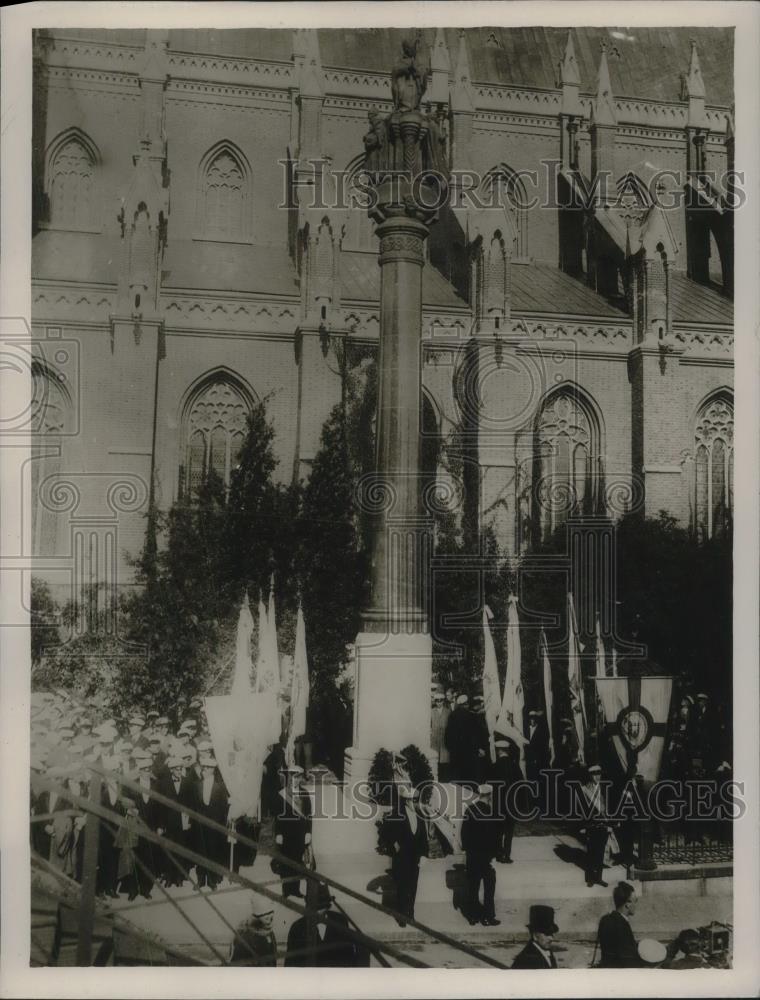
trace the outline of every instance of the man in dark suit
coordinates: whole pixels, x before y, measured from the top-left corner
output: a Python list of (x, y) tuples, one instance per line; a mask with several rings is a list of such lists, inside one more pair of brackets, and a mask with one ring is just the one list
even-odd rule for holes
[(449, 718), (444, 737), (445, 744), (450, 756), (450, 775), (452, 781), (473, 785), (477, 784), (478, 759), (476, 745), (475, 718), (469, 707), (469, 698), (465, 693), (457, 697), (456, 706)]
[(501, 863), (512, 863), (511, 852), (515, 824), (515, 820), (509, 809), (510, 790), (515, 783), (521, 781), (523, 777), (519, 762), (519, 752), (515, 744), (496, 733), (494, 744), (497, 760), (491, 765), (489, 781), (494, 789), (494, 801), (500, 824), (496, 858)]
[(588, 768), (589, 781), (581, 787), (587, 804), (588, 817), (581, 832), (586, 834), (586, 883), (589, 888), (597, 884), (607, 888), (607, 883), (602, 879), (605, 853), (610, 830), (602, 781), (602, 769), (597, 763)]
[(154, 832), (163, 832), (162, 824), (164, 812), (163, 807), (153, 798), (152, 793), (157, 790), (156, 781), (152, 774), (152, 757), (148, 750), (139, 747), (132, 753), (137, 770), (136, 782), (140, 790), (130, 790), (128, 794), (127, 814), (132, 816), (136, 821), (137, 842), (134, 847), (133, 856), (135, 860), (131, 873), (132, 878), (129, 882), (129, 899), (133, 899), (139, 894), (150, 900), (155, 877), (161, 870), (161, 849), (151, 841), (139, 835), (141, 827), (145, 827)]
[[(286, 785), (281, 794), (278, 809), (275, 815), (273, 829), (276, 847), (280, 854), (300, 865), (303, 864), (304, 852), (311, 843), (312, 822), (310, 796), (301, 789), (303, 769), (295, 764), (286, 770)], [(274, 859), (272, 866), (274, 872), (282, 876), (282, 891), (284, 898), (291, 895), (304, 896), (300, 888), (301, 875), (293, 872), (286, 860)]]
[[(486, 926), (496, 926), (502, 922), (495, 917), (495, 893), (496, 875), (492, 864), (497, 852), (501, 823), (493, 804), (493, 786), (486, 784), (479, 787), (477, 796), (467, 809), (462, 825), (461, 837), (466, 857), (466, 871), (468, 891), (467, 908), (465, 914), (471, 926), (479, 922)], [(483, 882), (483, 904), (479, 899), (480, 886)]]
[(277, 967), (277, 942), (272, 928), (273, 910), (269, 908), (254, 913), (237, 927), (231, 946), (229, 965), (237, 967)]
[(544, 905), (531, 905), (529, 912), (529, 920), (528, 927), (531, 937), (528, 943), (516, 957), (512, 965), (512, 969), (522, 970), (557, 969), (557, 962), (552, 948), (554, 935), (559, 931), (554, 919), (554, 908)]
[(549, 768), (551, 758), (548, 726), (543, 711), (534, 710), (529, 712), (529, 724), (528, 743), (525, 749), (526, 773), (528, 781), (540, 781), (540, 776), (542, 771)]
[(598, 943), (601, 953), (600, 968), (629, 968), (638, 967), (640, 963), (637, 946), (629, 921), (635, 911), (637, 899), (634, 887), (625, 882), (620, 882), (613, 891), (614, 911), (603, 916), (599, 922), (598, 933)]
[[(206, 756), (203, 761), (201, 782), (195, 788), (196, 796), (194, 808), (196, 812), (222, 826), (227, 825), (229, 806), (229, 795), (225, 784), (217, 770), (217, 762), (213, 756)], [(218, 865), (225, 866), (229, 865), (229, 844), (226, 834), (196, 821), (190, 821), (194, 831), (194, 850)], [(212, 891), (217, 888), (222, 879), (218, 873), (209, 868), (197, 865), (197, 875), (199, 887), (208, 886)]]
[(315, 896), (313, 912), (296, 920), (291, 926), (288, 936), (287, 949), (284, 965), (288, 967), (365, 967), (369, 965), (369, 954), (364, 948), (348, 938), (344, 932), (350, 927), (345, 914), (331, 908), (334, 901), (326, 884), (320, 882), (313, 890)]
[[(414, 919), (414, 911), (419, 875), (420, 860), (426, 854), (428, 845), (426, 821), (419, 813), (417, 807), (419, 799), (418, 792), (416, 800), (410, 786), (402, 784), (398, 788), (399, 796), (397, 806), (385, 821), (385, 832), (391, 852), (391, 871), (396, 887), (397, 898), (396, 909), (405, 916)], [(406, 921), (398, 919), (400, 926), (406, 926)]]

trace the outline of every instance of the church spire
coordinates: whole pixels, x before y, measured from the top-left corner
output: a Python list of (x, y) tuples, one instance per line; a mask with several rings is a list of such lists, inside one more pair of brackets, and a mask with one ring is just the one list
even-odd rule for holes
[(449, 76), (451, 68), (451, 62), (443, 29), (439, 27), (436, 31), (434, 43), (430, 57), (431, 79), (427, 94), (426, 99), (436, 104), (447, 104), (449, 93)]
[(452, 110), (458, 112), (474, 112), (474, 93), (472, 85), (468, 51), (465, 32), (462, 28), (459, 37), (459, 43), (454, 75), (454, 84), (451, 99)]
[(594, 123), (599, 126), (617, 126), (616, 113), (609, 72), (606, 49), (606, 43), (601, 44), (601, 55), (598, 72), (596, 97), (592, 103), (592, 113)]
[(572, 30), (569, 30), (563, 59), (559, 64), (559, 82), (562, 92), (562, 114), (577, 117), (582, 117), (582, 109), (579, 96), (580, 78), (574, 46)]
[(706, 128), (705, 104), (706, 92), (700, 64), (696, 39), (692, 38), (690, 59), (688, 72), (684, 79), (684, 97), (688, 100), (687, 123), (690, 128)]

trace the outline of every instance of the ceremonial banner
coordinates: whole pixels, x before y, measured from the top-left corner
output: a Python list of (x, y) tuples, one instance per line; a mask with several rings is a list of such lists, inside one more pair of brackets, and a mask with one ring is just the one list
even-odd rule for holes
[(515, 740), (515, 735), (510, 735), (510, 730), (520, 736), (516, 741), (520, 747), (521, 764), (524, 770), (524, 747), (527, 742), (524, 737), (524, 699), (521, 666), (521, 646), (519, 622), (517, 611), (517, 596), (510, 595), (507, 612), (507, 667), (504, 693), (501, 712), (495, 729)]
[(601, 635), (599, 613), (596, 616), (596, 651), (595, 655), (596, 669), (596, 677), (606, 677), (605, 654)]
[(297, 619), (293, 667), (291, 677), (290, 716), (290, 727), (286, 755), (289, 764), (294, 763), (294, 745), (297, 738), (304, 735), (306, 731), (306, 717), (310, 691), (306, 643), (305, 624), (302, 609), (299, 604)]
[[(271, 635), (275, 623), (270, 618), (262, 600), (259, 600), (259, 624), (256, 691), (261, 692), (271, 690), (278, 693), (280, 685), (280, 668), (278, 660), (276, 635)], [(270, 592), (270, 606), (272, 610), (272, 619), (274, 618), (273, 599)]]
[(568, 593), (568, 678), (572, 710), (578, 747), (579, 762), (585, 763), (585, 731), (587, 723), (583, 695), (583, 685), (577, 625), (572, 594)]
[(549, 741), (551, 761), (555, 760), (555, 749), (553, 733), (553, 698), (551, 676), (551, 668), (544, 630), (541, 629), (539, 646), (541, 651), (543, 667), (543, 681), (545, 700), (545, 707), (546, 717), (549, 735)]
[(625, 773), (639, 773), (649, 782), (657, 781), (659, 773), (672, 691), (672, 677), (667, 677), (596, 678), (597, 688), (604, 712), (606, 732), (611, 736)]
[(482, 681), (485, 715), (489, 736), (489, 743), (492, 762), (495, 758), (493, 743), (493, 735), (500, 713), (502, 700), (495, 648), (489, 624), (493, 614), (488, 606), (484, 606), (483, 613), (483, 627), (484, 657)]
[(250, 694), (252, 690), (251, 683), (252, 662), (250, 651), (250, 642), (254, 624), (249, 605), (247, 593), (246, 592), (241, 606), (237, 627), (235, 668), (231, 692), (231, 697), (240, 697)]
[(278, 707), (270, 692), (237, 696), (217, 696), (205, 698), (204, 702), (210, 737), (221, 773), (230, 795), (230, 820), (243, 816), (256, 817), (258, 813), (263, 766), (270, 743), (272, 710)]

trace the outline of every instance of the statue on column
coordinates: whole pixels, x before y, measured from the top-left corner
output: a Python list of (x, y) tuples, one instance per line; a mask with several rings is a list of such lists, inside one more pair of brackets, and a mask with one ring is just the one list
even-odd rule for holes
[(420, 40), (419, 34), (413, 43), (406, 39), (402, 43), (403, 56), (401, 62), (393, 68), (391, 78), (391, 89), (394, 107), (398, 111), (419, 111), (422, 97), (426, 89), (429, 71), (419, 69), (416, 63), (417, 53)]

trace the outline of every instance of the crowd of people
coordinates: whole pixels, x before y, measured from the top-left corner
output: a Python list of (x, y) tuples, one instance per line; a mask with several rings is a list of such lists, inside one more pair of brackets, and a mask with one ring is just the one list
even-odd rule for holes
[[(97, 894), (102, 897), (150, 898), (156, 881), (167, 887), (190, 883), (200, 891), (216, 890), (225, 878), (214, 866), (235, 870), (254, 864), (257, 848), (232, 837), (233, 832), (257, 843), (263, 818), (274, 815), (275, 837), (283, 852), (300, 862), (310, 837), (309, 822), (284, 803), (279, 793), (302, 769), (293, 767), (289, 776), (281, 743), (271, 745), (263, 767), (260, 816), (229, 819), (229, 794), (216, 759), (200, 699), (190, 702), (183, 717), (175, 722), (153, 710), (122, 719), (97, 717), (94, 704), (82, 703), (63, 690), (32, 695), (31, 744), (31, 771), (52, 784), (49, 789), (33, 779), (31, 794), (31, 843), (34, 851), (63, 874), (80, 882), (83, 877), (85, 831), (89, 816), (82, 800), (90, 796), (93, 781), (100, 781), (99, 806), (108, 811), (98, 825)], [(169, 853), (145, 834), (146, 830), (169, 839), (212, 863), (207, 865)], [(207, 824), (205, 819), (227, 829), (227, 833)], [(285, 882), (283, 892), (293, 891)]]
[[(223, 869), (236, 871), (255, 862), (263, 822), (271, 817), (273, 844), (271, 869), (279, 878), (283, 898), (308, 896), (301, 887), (317, 886), (307, 900), (317, 920), (292, 923), (284, 964), (366, 965), (369, 954), (342, 932), (347, 925), (327, 886), (306, 874), (315, 864), (311, 845), (312, 804), (302, 767), (287, 763), (281, 741), (271, 745), (263, 769), (259, 815), (229, 820), (230, 797), (215, 757), (200, 699), (190, 701), (172, 721), (155, 710), (122, 718), (102, 717), (94, 703), (83, 703), (63, 690), (32, 695), (32, 747), (31, 838), (33, 850), (61, 873), (80, 882), (83, 878), (85, 835), (90, 816), (84, 802), (98, 785), (101, 816), (98, 833), (96, 892), (101, 897), (151, 898), (157, 880), (165, 888), (189, 883), (200, 891), (213, 891), (224, 883)], [(524, 778), (537, 781), (550, 766), (579, 781), (588, 806), (586, 818), (575, 830), (586, 844), (586, 884), (606, 886), (602, 872), (612, 853), (629, 868), (637, 857), (637, 822), (610, 825), (600, 793), (603, 771), (601, 764), (580, 765), (571, 720), (560, 720), (562, 732), (552, 758), (547, 721), (540, 711), (531, 711), (522, 756), (516, 739), (496, 732), (490, 740), (481, 697), (434, 689), (431, 744), (439, 756), (439, 778), (468, 788), (458, 845), (464, 853), (464, 883), (455, 893), (454, 904), (470, 925), (497, 926), (495, 864), (511, 864), (516, 822), (509, 791)], [(421, 859), (429, 853), (433, 815), (408, 775), (406, 759), (397, 754), (393, 802), (383, 824), (396, 893), (393, 908), (401, 926), (414, 919)], [(631, 938), (629, 920), (636, 902), (631, 887), (615, 888), (615, 911), (600, 923), (598, 944), (601, 966), (697, 962), (691, 932), (678, 940), (683, 947), (652, 963)], [(272, 908), (260, 906), (237, 932), (231, 954), (232, 964), (249, 964), (252, 951), (260, 964), (276, 964), (277, 947), (271, 925)], [(530, 942), (515, 961), (515, 968), (555, 967), (553, 936), (557, 932), (551, 907), (534, 906), (529, 916)], [(708, 746), (709, 702), (700, 696), (697, 709), (683, 701), (669, 740)], [(168, 851), (165, 841), (172, 841), (196, 855), (196, 860)], [(236, 833), (254, 843), (239, 842)]]

